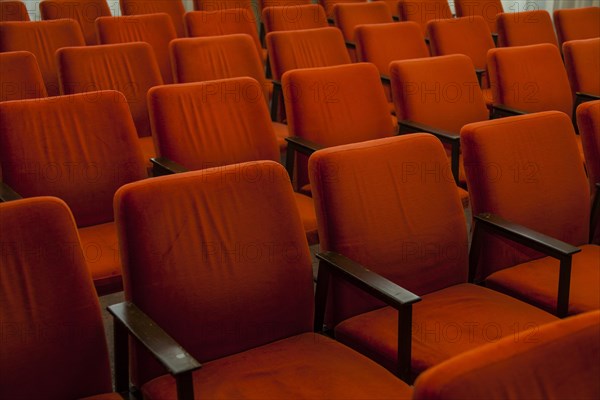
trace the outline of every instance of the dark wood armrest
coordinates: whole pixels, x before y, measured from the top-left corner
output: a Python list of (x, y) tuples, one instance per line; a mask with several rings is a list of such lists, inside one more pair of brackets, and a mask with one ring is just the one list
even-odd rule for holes
[(393, 21), (396, 22), (400, 21), (400, 17), (396, 15), (393, 15), (392, 18)]
[(460, 134), (449, 132), (423, 124), (407, 120), (398, 120), (399, 128), (399, 134), (423, 132), (429, 133), (437, 137), (441, 142), (451, 145), (451, 169), (456, 183), (458, 184), (459, 180), (459, 168), (460, 146)]
[(380, 75), (380, 78), (383, 84), (388, 85), (388, 86), (391, 85), (391, 78), (389, 76), (385, 75)]
[(491, 112), (491, 118), (496, 119), (506, 117), (522, 115), (528, 114), (528, 112), (512, 108), (499, 104), (493, 104)]
[[(596, 190), (592, 206), (590, 220), (590, 238), (589, 243), (593, 243), (594, 235), (599, 225), (600, 221), (600, 183), (595, 183)], [(600, 243), (594, 243), (599, 245)]]
[(482, 86), (482, 82), (483, 76), (486, 72), (486, 70), (484, 69), (475, 69), (475, 70), (477, 77), (479, 85)]
[(492, 32), (491, 34), (495, 45), (496, 47), (498, 44), (498, 33)]
[(356, 44), (355, 42), (345, 41), (345, 44), (347, 48), (352, 49), (356, 49)]
[(279, 112), (279, 103), (283, 95), (281, 82), (273, 80), (272, 82), (273, 86), (272, 94), (271, 99), (271, 120), (278, 122)]
[(548, 256), (558, 259), (560, 263), (557, 309), (556, 313), (560, 317), (565, 317), (568, 312), (571, 267), (572, 255), (582, 251), (579, 248), (513, 222), (506, 220), (499, 216), (494, 214), (484, 213), (474, 217), (473, 239), (471, 248), (469, 272), (469, 281), (474, 282), (475, 268), (479, 257), (480, 249), (479, 230), (481, 229), (493, 233), (520, 244), (527, 246)]
[(600, 96), (589, 93), (580, 92), (576, 92), (577, 103), (580, 104), (585, 102), (592, 101), (600, 100)]
[(353, 285), (398, 310), (398, 361), (396, 373), (399, 377), (407, 382), (411, 382), (412, 310), (412, 305), (421, 300), (421, 298), (391, 281), (344, 256), (334, 252), (318, 253), (316, 258), (320, 259), (316, 290), (315, 331), (320, 331), (323, 327), (330, 276), (333, 274), (347, 281)]
[(286, 169), (291, 179), (293, 179), (293, 174), (295, 158), (295, 153), (297, 152), (309, 156), (316, 151), (317, 151), (326, 147), (314, 142), (309, 140), (298, 137), (288, 137), (284, 139), (287, 141), (286, 160)]
[(193, 399), (192, 372), (203, 366), (188, 353), (171, 337), (150, 318), (135, 305), (130, 302), (123, 302), (106, 307), (114, 318), (115, 348), (115, 384), (118, 392), (128, 391), (128, 335), (131, 335), (147, 349), (151, 352), (154, 357), (175, 377), (177, 385), (178, 399)]
[(5, 202), (17, 200), (22, 199), (22, 196), (20, 195), (9, 186), (5, 183), (0, 181), (0, 202)]
[(153, 166), (153, 176), (159, 176), (168, 175), (180, 173), (189, 172), (189, 170), (181, 165), (167, 158), (163, 157), (157, 157), (155, 158), (151, 158), (150, 160)]

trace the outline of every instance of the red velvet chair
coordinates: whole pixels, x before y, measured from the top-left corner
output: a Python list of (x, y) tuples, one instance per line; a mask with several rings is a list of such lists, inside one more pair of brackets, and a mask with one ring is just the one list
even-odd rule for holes
[(113, 218), (112, 198), (115, 192), (123, 184), (146, 178), (146, 172), (134, 125), (125, 97), (117, 91), (101, 91), (49, 98), (13, 101), (0, 103), (0, 162), (3, 182), (23, 197), (49, 195), (59, 197), (67, 203), (74, 214), (89, 270), (99, 295), (122, 290), (121, 267)]
[[(587, 398), (591, 399), (600, 397), (600, 382), (596, 377), (600, 372), (600, 365), (597, 361), (600, 356), (599, 340), (600, 332), (600, 313), (596, 311), (547, 325), (482, 347), (443, 363), (420, 376), (415, 385), (413, 400), (472, 399), (495, 399), (500, 400), (510, 398), (529, 399), (540, 398)], [(563, 361), (555, 362), (556, 358)]]
[(497, 23), (497, 15), (504, 12), (503, 4), (501, 0), (455, 0), (454, 3), (457, 17), (466, 17), (479, 16), (483, 17), (489, 28), (491, 33), (496, 37), (498, 32)]
[(151, 45), (141, 42), (71, 48), (64, 48), (57, 51), (56, 55), (58, 66), (61, 89), (63, 94), (72, 94), (102, 90), (117, 90), (124, 94), (135, 124), (144, 159), (149, 165), (149, 159), (156, 156), (153, 139), (152, 139), (146, 99), (147, 92), (152, 87), (164, 84)]
[(95, 22), (96, 18), (101, 17), (111, 16), (111, 11), (106, 0), (80, 0), (76, 1), (70, 0), (44, 0), (39, 3), (40, 12), (42, 20), (51, 20), (67, 18), (76, 20), (80, 27), (87, 45), (97, 45), (98, 41), (95, 28)]
[(30, 21), (30, 17), (25, 4), (23, 1), (0, 1), (0, 22), (17, 21)]
[(152, 48), (162, 76), (163, 82), (166, 84), (172, 83), (172, 73), (169, 55), (169, 42), (177, 37), (175, 29), (169, 15), (164, 13), (157, 14), (137, 15), (117, 17), (101, 17), (96, 20), (96, 25), (100, 44), (114, 44), (136, 42), (147, 42)]
[(123, 398), (116, 394), (108, 394), (112, 389), (109, 356), (99, 303), (88, 271), (73, 217), (67, 205), (61, 200), (51, 197), (37, 197), (0, 204), (0, 225), (2, 229), (2, 256), (0, 260), (0, 313), (2, 317), (2, 339), (0, 343), (0, 396), (4, 399), (31, 399), (36, 398), (118, 400)]
[(571, 88), (576, 98), (591, 99), (595, 97), (600, 97), (600, 38), (570, 41), (563, 44), (563, 51), (564, 61)]
[(373, 0), (376, 1), (382, 1), (388, 8), (391, 14), (394, 21), (399, 21), (399, 15), (398, 4), (399, 0)]
[(553, 11), (554, 21), (559, 43), (561, 46), (568, 41), (596, 38), (600, 37), (600, 7), (586, 7), (567, 9), (558, 9)]
[(184, 23), (185, 6), (181, 0), (119, 0), (122, 15), (140, 15), (158, 13), (167, 13), (170, 17), (178, 37), (185, 37), (186, 33)]
[(251, 0), (193, 0), (194, 10), (203, 11), (213, 11), (230, 9), (235, 9), (244, 8), (248, 10), (252, 10), (253, 6)]
[(47, 93), (41, 72), (34, 55), (27, 51), (16, 51), (0, 53), (0, 101), (47, 97)]
[(262, 12), (262, 21), (264, 25), (265, 34), (278, 31), (298, 30), (323, 28), (328, 26), (327, 18), (324, 10), (322, 6), (318, 4), (306, 4), (308, 5), (287, 6), (265, 7)]
[(150, 355), (135, 351), (132, 360), (137, 376), (135, 381), (146, 399), (174, 398), (177, 388), (181, 399), (192, 399), (194, 395), (210, 398), (325, 398), (329, 399), (410, 398), (411, 389), (372, 361), (327, 337), (313, 333), (313, 285), (310, 255), (300, 220), (296, 215), (293, 193), (285, 170), (273, 161), (262, 161), (227, 166), (154, 179), (124, 187), (115, 197), (116, 215), (123, 258), (127, 303), (110, 308), (127, 323), (132, 315), (143, 313), (150, 317), (202, 364), (202, 368), (176, 380), (157, 367)]
[[(590, 185), (590, 190), (593, 203), (598, 196), (600, 179), (600, 101), (593, 101), (582, 104), (578, 107), (576, 115), (584, 154), (586, 162), (586, 168)], [(590, 233), (590, 242), (596, 244), (600, 244), (600, 208), (592, 209), (592, 221)]]
[(398, 6), (400, 21), (413, 21), (420, 25), (424, 36), (427, 36), (427, 23), (430, 21), (453, 18), (452, 13), (447, 0), (399, 0)]
[[(568, 116), (559, 111), (532, 114), (467, 125), (461, 131), (461, 144), (475, 222), (473, 232), (471, 281), (483, 282), (488, 287), (515, 297), (562, 317), (600, 308), (600, 246), (589, 244), (591, 203), (589, 185), (579, 153), (574, 129)], [(528, 242), (536, 244), (527, 249), (522, 245)], [(513, 239), (524, 238), (525, 242)]]
[(17, 51), (28, 51), (34, 54), (40, 69), (48, 95), (53, 96), (59, 95), (59, 88), (55, 55), (55, 51), (63, 47), (84, 46), (85, 42), (79, 26), (75, 20), (63, 19), (52, 21), (24, 22), (0, 22), (0, 52)]
[[(463, 210), (443, 147), (436, 137), (426, 134), (414, 134), (324, 149), (312, 155), (308, 164), (318, 220), (321, 252), (316, 298), (324, 299), (327, 295), (325, 288), (330, 287), (329, 313), (326, 319), (328, 326), (334, 328), (336, 339), (363, 353), (408, 380), (431, 367), (460, 354), (504, 337), (513, 337), (523, 330), (555, 321), (555, 317), (537, 308), (487, 288), (467, 283), (468, 263), (467, 229)], [(353, 266), (355, 276), (361, 277), (365, 269), (379, 275), (379, 281), (404, 288), (395, 290), (407, 301), (399, 307), (388, 307), (381, 299), (359, 293), (340, 279), (339, 267)], [(409, 292), (419, 295), (422, 300), (415, 304)]]
[(366, 3), (368, 0), (318, 0), (318, 4), (322, 6), (326, 13), (326, 16), (330, 24), (334, 24), (334, 9), (335, 5), (345, 3)]
[(497, 16), (498, 34), (498, 47), (504, 47), (523, 46), (546, 43), (559, 47), (550, 15), (546, 10), (532, 10), (534, 11), (510, 12), (502, 13)]

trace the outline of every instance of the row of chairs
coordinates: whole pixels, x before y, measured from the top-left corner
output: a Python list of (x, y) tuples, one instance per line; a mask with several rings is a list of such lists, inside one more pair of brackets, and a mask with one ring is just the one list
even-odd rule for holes
[[(474, 204), (488, 212), (477, 217), (470, 258), (468, 253), (466, 224), (444, 149), (436, 138), (427, 134), (413, 134), (324, 149), (310, 156), (310, 172), (322, 240), (316, 293), (314, 300), (310, 256), (286, 171), (272, 160), (245, 163), (126, 184), (115, 193), (114, 208), (124, 270), (126, 301), (108, 308), (115, 318), (115, 385), (118, 392), (128, 392), (130, 380), (149, 399), (208, 397), (282, 398), (519, 398), (564, 397), (596, 398), (599, 394), (600, 311), (581, 311), (576, 300), (569, 312), (582, 314), (561, 321), (545, 311), (494, 290), (470, 283), (475, 255), (506, 255), (495, 243), (488, 252), (479, 252), (484, 233), (515, 242), (550, 255), (522, 264), (515, 276), (536, 275), (536, 279), (520, 280), (540, 285), (540, 271), (554, 284), (565, 259), (572, 259), (571, 283), (585, 281), (570, 294), (573, 300), (585, 293), (598, 303), (598, 246), (574, 247), (564, 242), (585, 243), (590, 194), (569, 118), (561, 112), (547, 112), (467, 125), (461, 135), (469, 182), (473, 183)], [(0, 204), (0, 223), (12, 236), (3, 242), (0, 300), (6, 337), (2, 342), (3, 358), (0, 391), (3, 398), (36, 397), (78, 398), (111, 391), (107, 352), (98, 305), (71, 210), (61, 199), (36, 197)], [(514, 179), (515, 163), (536, 165), (535, 174)], [(534, 205), (524, 214), (513, 196), (522, 189)], [(64, 109), (81, 110), (75, 95), (54, 99)], [(557, 237), (558, 241), (520, 226), (523, 220)], [(35, 107), (32, 100), (0, 104), (3, 118), (6, 106)], [(336, 341), (320, 334), (324, 321), (335, 330)], [(105, 105), (114, 92), (102, 92), (97, 103)], [(418, 375), (413, 389), (388, 371), (410, 382)], [(595, 108), (595, 122), (599, 120), (600, 103), (589, 105)], [(133, 374), (128, 378), (128, 352)], [(137, 339), (128, 345), (127, 334)]]

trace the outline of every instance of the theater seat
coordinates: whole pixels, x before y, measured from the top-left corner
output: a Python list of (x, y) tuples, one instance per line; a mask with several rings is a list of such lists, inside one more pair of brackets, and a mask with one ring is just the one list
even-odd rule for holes
[(265, 34), (277, 31), (312, 29), (327, 27), (328, 23), (323, 7), (318, 4), (308, 4), (304, 5), (284, 6), (285, 5), (265, 7), (262, 12), (262, 21), (264, 25)]
[(0, 101), (16, 100), (34, 98), (46, 97), (47, 93), (43, 79), (38, 65), (35, 56), (31, 53), (27, 51), (16, 51), (0, 53)]
[(27, 10), (25, 3), (22, 1), (0, 1), (0, 22), (15, 21), (30, 21), (30, 17)]
[(504, 12), (503, 4), (501, 0), (455, 0), (454, 3), (456, 11), (456, 16), (460, 18), (465, 17), (479, 16), (483, 17), (490, 30), (493, 35), (497, 35), (498, 30), (497, 25), (497, 15)]
[(546, 10), (534, 10), (532, 11), (510, 12), (501, 13), (497, 16), (498, 34), (498, 47), (504, 47), (523, 46), (546, 43), (558, 47), (558, 43), (550, 15)]
[(588, 99), (595, 97), (600, 97), (600, 36), (598, 38), (565, 42), (563, 45), (563, 51), (564, 61), (571, 88), (575, 95), (579, 97), (585, 97)]
[(554, 23), (558, 37), (559, 44), (562, 46), (567, 41), (596, 38), (600, 37), (600, 7), (585, 7), (562, 9), (558, 9), (553, 11)]
[(42, 20), (52, 20), (65, 18), (76, 20), (80, 27), (87, 45), (94, 45), (98, 44), (95, 26), (95, 22), (96, 18), (101, 17), (111, 16), (111, 11), (106, 0), (80, 0), (76, 1), (68, 0), (43, 0), (39, 5)]
[(433, 21), (452, 18), (452, 13), (447, 0), (399, 0), (398, 6), (400, 21), (412, 21), (418, 24), (421, 28), (423, 35), (427, 36), (427, 24), (429, 21)]
[(121, 9), (122, 15), (140, 15), (158, 13), (165, 13), (169, 15), (176, 31), (178, 37), (186, 37), (184, 22), (185, 7), (181, 0), (153, 0), (149, 1), (145, 0), (120, 0), (119, 3)]

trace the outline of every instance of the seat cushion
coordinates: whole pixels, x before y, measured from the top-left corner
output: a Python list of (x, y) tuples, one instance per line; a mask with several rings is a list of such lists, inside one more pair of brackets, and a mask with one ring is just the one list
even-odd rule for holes
[[(556, 311), (556, 305), (558, 286), (559, 261), (550, 257), (546, 257), (501, 270), (490, 275), (486, 280), (486, 286), (523, 300), (551, 312)], [(594, 245), (583, 245), (580, 253), (574, 254), (572, 264), (569, 309), (569, 314), (576, 314), (593, 310), (600, 309), (600, 246)]]
[(103, 281), (107, 282), (120, 279), (121, 273), (121, 266), (116, 228), (114, 222), (102, 224), (78, 229), (84, 254), (88, 267), (97, 287)]
[[(323, 336), (310, 333), (305, 333), (262, 346), (242, 353), (205, 363), (201, 369), (193, 373), (195, 394), (196, 398), (219, 399), (243, 398), (248, 399), (280, 399), (319, 398), (323, 399), (410, 398), (412, 389), (377, 364), (337, 342)], [(176, 399), (175, 381), (169, 374), (150, 381), (141, 387), (145, 399)]]
[(318, 237), (317, 222), (314, 204), (312, 198), (306, 195), (299, 193), (294, 193), (295, 198), (296, 202), (301, 218), (307, 238), (309, 245), (312, 245), (318, 243)]
[[(463, 352), (510, 335), (516, 335), (521, 331), (557, 320), (554, 316), (532, 306), (495, 291), (472, 284), (459, 284), (422, 296), (422, 301), (413, 305), (412, 371), (415, 376), (427, 369)], [(385, 307), (349, 319), (339, 324), (334, 331), (337, 339), (378, 362), (390, 370), (394, 370), (397, 357), (397, 311), (389, 307)]]

